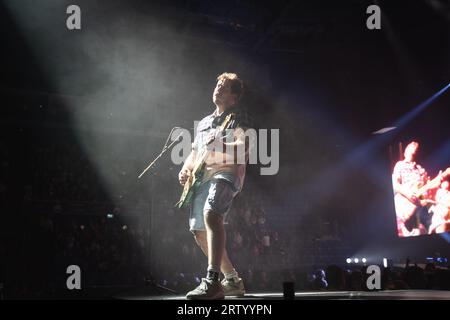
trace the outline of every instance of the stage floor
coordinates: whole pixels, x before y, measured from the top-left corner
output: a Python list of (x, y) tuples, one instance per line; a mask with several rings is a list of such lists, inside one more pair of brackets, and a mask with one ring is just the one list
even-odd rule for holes
[[(393, 290), (391, 291), (377, 291), (373, 292), (359, 291), (331, 291), (309, 292), (295, 292), (295, 300), (450, 300), (450, 291), (424, 290)], [(126, 300), (186, 300), (184, 295), (156, 295), (143, 291), (138, 291), (132, 292), (123, 293), (114, 297), (115, 299)], [(283, 293), (279, 292), (271, 292), (269, 293), (249, 293), (242, 297), (226, 297), (226, 300), (283, 300)]]

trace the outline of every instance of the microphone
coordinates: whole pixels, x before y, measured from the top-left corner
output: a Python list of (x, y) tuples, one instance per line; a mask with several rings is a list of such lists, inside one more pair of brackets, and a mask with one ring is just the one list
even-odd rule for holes
[(170, 132), (164, 145), (163, 149), (169, 148), (171, 146), (183, 135), (184, 131), (181, 131), (179, 135), (174, 139), (172, 141), (169, 146), (168, 144), (170, 139), (171, 139), (173, 131), (177, 129), (181, 129), (186, 130), (185, 128), (179, 127), (173, 127)]
[(183, 134), (185, 132), (181, 131), (183, 132), (179, 132), (181, 133), (174, 139), (173, 140), (173, 141), (177, 141)]

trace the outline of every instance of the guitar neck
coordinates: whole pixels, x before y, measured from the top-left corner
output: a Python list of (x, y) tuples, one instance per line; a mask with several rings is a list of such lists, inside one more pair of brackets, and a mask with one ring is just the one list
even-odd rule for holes
[[(210, 144), (206, 144), (202, 150), (200, 156), (197, 161), (197, 165), (193, 167), (196, 168), (195, 171), (200, 168), (202, 167), (202, 166), (205, 162), (210, 152), (209, 153), (208, 146)], [(226, 129), (234, 115), (232, 112), (231, 114), (227, 115), (227, 116), (221, 125), (216, 129), (215, 136), (217, 138), (219, 134), (220, 133), (221, 133)]]
[(448, 168), (441, 174), (443, 175), (438, 175), (433, 179), (426, 183), (425, 185), (418, 189), (418, 193), (420, 194), (424, 194), (426, 192), (431, 189), (434, 189), (439, 187), (441, 183), (441, 177), (445, 179), (450, 173), (450, 168)]

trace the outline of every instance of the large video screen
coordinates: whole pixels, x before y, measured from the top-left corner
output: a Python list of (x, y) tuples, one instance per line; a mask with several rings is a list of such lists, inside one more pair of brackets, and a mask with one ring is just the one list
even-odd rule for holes
[(449, 188), (450, 176), (450, 162), (447, 167), (437, 169), (433, 168), (427, 171), (426, 165), (422, 164), (418, 156), (421, 151), (421, 144), (416, 139), (404, 142), (399, 142), (398, 147), (398, 161), (393, 162), (392, 179), (397, 228), (397, 233), (399, 237), (408, 237), (444, 233), (450, 231), (450, 192)]

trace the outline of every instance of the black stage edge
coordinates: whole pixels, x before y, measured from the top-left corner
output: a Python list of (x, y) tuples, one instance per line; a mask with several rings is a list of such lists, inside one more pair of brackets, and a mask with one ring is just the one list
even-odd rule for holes
[[(375, 291), (371, 292), (367, 291), (319, 291), (295, 292), (295, 300), (450, 300), (450, 291), (428, 290), (387, 290), (385, 291)], [(146, 290), (140, 290), (125, 292), (114, 296), (113, 299), (126, 300), (186, 300), (184, 295), (155, 295), (152, 290)], [(245, 300), (284, 300), (283, 292), (267, 292), (265, 293), (249, 293), (242, 297), (226, 297), (226, 300), (242, 301)]]

